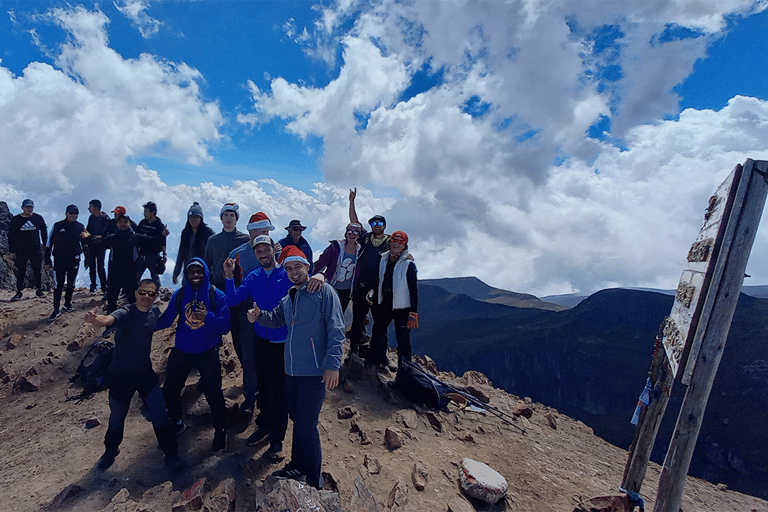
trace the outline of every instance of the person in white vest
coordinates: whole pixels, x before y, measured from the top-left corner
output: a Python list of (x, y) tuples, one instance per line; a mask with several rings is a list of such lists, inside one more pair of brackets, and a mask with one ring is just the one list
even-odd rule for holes
[(401, 358), (411, 361), (410, 329), (418, 328), (418, 305), (417, 268), (408, 251), (408, 235), (402, 231), (397, 231), (392, 234), (390, 241), (390, 250), (381, 254), (378, 276), (378, 281), (372, 301), (373, 322), (370, 351), (366, 359), (369, 363), (376, 365), (387, 365), (386, 349), (388, 344), (387, 331), (389, 324), (395, 321), (395, 334), (397, 343), (398, 367), (399, 372)]

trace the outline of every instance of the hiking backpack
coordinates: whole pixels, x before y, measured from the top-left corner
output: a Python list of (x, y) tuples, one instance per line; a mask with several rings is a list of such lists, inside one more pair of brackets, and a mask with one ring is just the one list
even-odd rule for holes
[(447, 395), (451, 390), (436, 378), (432, 378), (418, 363), (402, 358), (399, 360), (400, 366), (397, 372), (396, 382), (398, 388), (406, 398), (416, 403), (422, 404), (429, 408), (437, 410), (446, 410), (450, 399)]
[(89, 349), (82, 359), (75, 374), (69, 381), (74, 383), (79, 380), (82, 384), (84, 388), (81, 394), (86, 395), (99, 391), (105, 384), (109, 367), (112, 361), (114, 349), (114, 343), (105, 340), (93, 344)]

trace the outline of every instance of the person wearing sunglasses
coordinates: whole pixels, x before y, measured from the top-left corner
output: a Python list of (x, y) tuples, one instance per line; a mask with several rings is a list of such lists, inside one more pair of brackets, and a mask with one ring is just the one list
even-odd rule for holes
[(182, 463), (179, 458), (175, 430), (167, 415), (164, 401), (150, 358), (152, 339), (161, 312), (155, 301), (157, 294), (157, 284), (151, 279), (145, 279), (140, 282), (135, 294), (136, 303), (126, 305), (108, 315), (100, 315), (94, 310), (87, 312), (84, 321), (97, 326), (116, 328), (115, 348), (108, 372), (110, 419), (104, 439), (105, 451), (97, 463), (98, 469), (105, 469), (111, 466), (119, 452), (119, 447), (123, 439), (124, 425), (132, 398), (137, 391), (146, 404), (160, 448), (165, 453), (165, 462), (173, 469), (181, 469)]
[(278, 242), (280, 247), (284, 248), (290, 245), (293, 245), (299, 248), (305, 255), (310, 264), (310, 275), (312, 275), (313, 269), (313, 252), (308, 242), (302, 235), (306, 227), (302, 225), (300, 220), (291, 220), (285, 229), (288, 233), (287, 236), (282, 239)]
[[(360, 344), (365, 333), (365, 323), (370, 310), (370, 306), (367, 300), (367, 295), (376, 285), (378, 281), (378, 273), (381, 254), (389, 250), (389, 235), (385, 234), (386, 220), (382, 215), (375, 215), (368, 221), (372, 231), (362, 230), (359, 239), (361, 250), (357, 263), (355, 282), (351, 294), (353, 313), (353, 320), (349, 335), (351, 353), (358, 353)], [(356, 189), (350, 190), (349, 199), (349, 212), (350, 222), (360, 225), (355, 207)]]

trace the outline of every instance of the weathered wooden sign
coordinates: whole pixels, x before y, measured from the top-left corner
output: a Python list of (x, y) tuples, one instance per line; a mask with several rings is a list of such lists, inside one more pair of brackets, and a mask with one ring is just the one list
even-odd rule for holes
[(694, 342), (693, 337), (701, 317), (715, 262), (722, 243), (725, 225), (722, 221), (727, 218), (732, 207), (735, 190), (734, 183), (738, 183), (743, 167), (738, 164), (710, 199), (704, 217), (704, 222), (698, 236), (690, 248), (687, 259), (688, 265), (683, 272), (677, 289), (674, 303), (669, 317), (664, 322), (662, 340), (673, 375), (682, 379), (686, 385), (689, 381), (699, 347)]

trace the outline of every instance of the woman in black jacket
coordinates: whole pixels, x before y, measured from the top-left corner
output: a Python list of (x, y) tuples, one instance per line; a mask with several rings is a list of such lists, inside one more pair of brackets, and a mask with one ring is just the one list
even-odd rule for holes
[(173, 284), (178, 284), (178, 278), (184, 268), (186, 261), (193, 257), (203, 258), (208, 238), (215, 233), (211, 228), (204, 223), (202, 209), (198, 202), (194, 202), (192, 206), (189, 208), (187, 216), (188, 220), (182, 232), (177, 256), (172, 277)]

